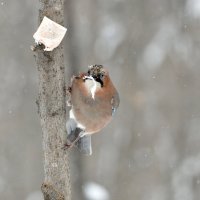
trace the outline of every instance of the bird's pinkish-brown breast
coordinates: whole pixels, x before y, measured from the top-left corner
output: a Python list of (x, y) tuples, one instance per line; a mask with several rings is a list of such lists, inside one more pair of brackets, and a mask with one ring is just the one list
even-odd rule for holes
[[(107, 87), (98, 88), (95, 95), (93, 100), (91, 93), (86, 86), (86, 82), (81, 78), (74, 78), (73, 82), (72, 83), (71, 99), (72, 105), (72, 109), (77, 121), (85, 127), (86, 127), (85, 131), (88, 132), (92, 133), (97, 132), (107, 125), (110, 121), (112, 116), (112, 104), (111, 106), (112, 96), (113, 96), (111, 91), (114, 88), (110, 89)], [(113, 87), (113, 85), (110, 86)]]

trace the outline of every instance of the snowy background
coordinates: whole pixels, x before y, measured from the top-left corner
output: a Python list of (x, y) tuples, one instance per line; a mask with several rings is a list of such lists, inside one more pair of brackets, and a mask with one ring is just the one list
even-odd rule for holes
[[(68, 84), (71, 75), (80, 71), (85, 71), (88, 65), (95, 64), (102, 64), (107, 67), (120, 94), (121, 100), (120, 107), (113, 121), (101, 133), (93, 136), (93, 155), (89, 157), (82, 156), (74, 149), (70, 154), (70, 162), (73, 200), (200, 200), (200, 56), (200, 0), (150, 0), (146, 1), (138, 0), (66, 0), (65, 15), (65, 26), (69, 29), (65, 38), (66, 79)], [(40, 123), (35, 102), (38, 90), (37, 81), (37, 70), (34, 58), (30, 48), (34, 41), (32, 36), (37, 28), (38, 4), (34, 1), (19, 0), (21, 1), (0, 0), (0, 108), (0, 199), (7, 200), (42, 200), (40, 189), (43, 178), (41, 132)]]

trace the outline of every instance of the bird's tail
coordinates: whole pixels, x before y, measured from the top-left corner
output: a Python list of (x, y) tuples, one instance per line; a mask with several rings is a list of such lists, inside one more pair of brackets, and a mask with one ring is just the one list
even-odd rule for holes
[[(92, 154), (91, 139), (91, 135), (86, 135), (81, 137), (81, 133), (83, 133), (83, 130), (77, 127), (77, 124), (75, 120), (73, 119), (69, 119), (66, 124), (67, 132), (68, 136), (67, 137), (67, 142), (72, 144), (74, 141), (75, 143), (75, 145), (79, 150), (79, 151), (85, 155), (90, 155)], [(75, 141), (79, 136), (80, 138), (75, 142)]]

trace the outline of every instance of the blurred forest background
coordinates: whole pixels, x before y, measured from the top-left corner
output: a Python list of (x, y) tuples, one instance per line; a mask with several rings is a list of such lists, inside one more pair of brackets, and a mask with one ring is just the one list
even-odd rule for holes
[[(93, 136), (93, 155), (89, 157), (83, 156), (75, 149), (70, 152), (70, 163), (73, 200), (200, 200), (200, 65), (200, 0), (109, 0), (66, 0), (65, 13), (65, 25), (68, 29), (64, 42), (65, 49), (66, 83), (69, 83), (71, 75), (86, 70), (88, 65), (95, 64), (102, 64), (107, 67), (120, 94), (121, 100), (120, 107), (113, 120), (101, 133)], [(40, 5), (37, 1), (19, 0), (21, 1), (0, 0), (0, 97), (0, 200), (42, 200), (40, 189), (43, 178), (43, 159), (40, 122), (35, 102), (38, 91), (38, 81), (36, 64), (30, 47), (34, 42), (32, 36), (38, 26), (38, 9)]]

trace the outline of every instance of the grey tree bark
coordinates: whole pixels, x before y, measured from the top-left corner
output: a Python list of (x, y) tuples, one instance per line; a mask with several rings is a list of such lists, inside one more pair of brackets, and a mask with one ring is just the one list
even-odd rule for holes
[[(51, 52), (46, 52), (41, 48), (36, 48), (36, 60), (38, 69), (39, 77), (39, 94), (37, 102), (39, 109), (39, 113), (41, 121), (43, 141), (44, 161), (44, 173), (45, 177), (41, 188), (44, 196), (44, 200), (71, 200), (71, 194), (70, 185), (69, 168), (68, 153), (62, 149), (65, 132), (66, 114), (66, 97), (64, 73), (64, 53), (63, 46), (62, 44)], [(41, 7), (39, 11), (39, 23), (41, 22), (44, 16), (46, 16), (56, 22), (63, 25), (64, 19), (64, 0), (41, 0)]]

